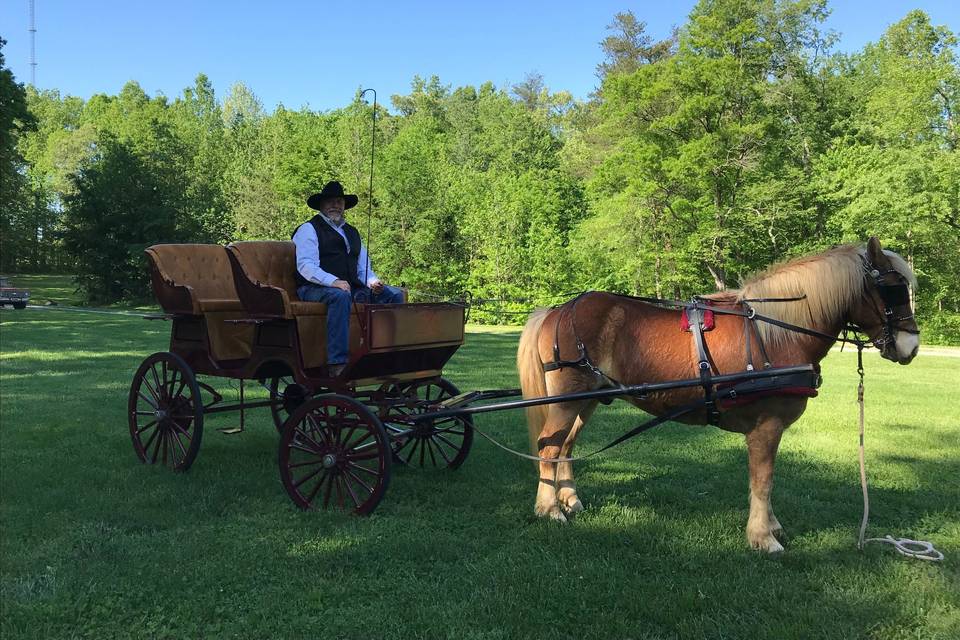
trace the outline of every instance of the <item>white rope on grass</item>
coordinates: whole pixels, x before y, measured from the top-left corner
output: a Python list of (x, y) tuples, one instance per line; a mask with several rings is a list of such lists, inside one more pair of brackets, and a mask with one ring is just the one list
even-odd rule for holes
[(858, 549), (862, 551), (866, 543), (878, 543), (891, 544), (898, 553), (907, 557), (934, 562), (944, 561), (944, 556), (930, 541), (920, 541), (904, 538), (895, 538), (889, 534), (882, 538), (864, 538), (869, 516), (869, 499), (865, 465), (864, 430), (864, 404), (863, 399), (864, 393), (861, 368), (861, 380), (858, 390), (859, 416), (859, 459), (861, 487), (863, 496), (863, 514), (859, 532)]

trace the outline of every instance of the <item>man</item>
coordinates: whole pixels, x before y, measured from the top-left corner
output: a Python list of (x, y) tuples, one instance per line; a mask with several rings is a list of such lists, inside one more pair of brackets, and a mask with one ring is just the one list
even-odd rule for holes
[(320, 212), (307, 222), (300, 225), (292, 236), (296, 249), (298, 296), (303, 300), (327, 303), (327, 360), (330, 377), (338, 376), (343, 370), (348, 359), (349, 319), (352, 303), (403, 303), (403, 292), (399, 289), (385, 285), (370, 268), (368, 256), (357, 229), (344, 221), (344, 211), (357, 205), (358, 197), (353, 194), (345, 194), (342, 185), (336, 181), (331, 181), (324, 186), (321, 192), (311, 195), (306, 202), (309, 207)]

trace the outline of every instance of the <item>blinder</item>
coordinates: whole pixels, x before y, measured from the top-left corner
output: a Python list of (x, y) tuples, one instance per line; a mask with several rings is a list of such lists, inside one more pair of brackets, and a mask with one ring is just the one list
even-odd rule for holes
[[(911, 305), (908, 282), (905, 276), (895, 269), (889, 269), (881, 271), (864, 256), (863, 260), (866, 277), (871, 278), (884, 307), (882, 311), (873, 303), (883, 327), (881, 336), (873, 339), (874, 344), (882, 350), (886, 346), (895, 342), (896, 331), (900, 331), (913, 334), (919, 334), (919, 330), (902, 327), (900, 323), (914, 321), (914, 314)], [(897, 281), (894, 285), (884, 281), (891, 273)], [(895, 314), (895, 309), (906, 309), (906, 313), (899, 316)]]

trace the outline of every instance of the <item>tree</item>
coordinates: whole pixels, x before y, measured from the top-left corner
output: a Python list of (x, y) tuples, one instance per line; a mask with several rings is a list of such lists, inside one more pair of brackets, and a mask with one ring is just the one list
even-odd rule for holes
[(142, 299), (148, 290), (143, 250), (154, 243), (186, 241), (191, 236), (178, 221), (178, 203), (171, 198), (164, 180), (132, 148), (107, 135), (98, 144), (97, 157), (74, 176), (74, 190), (64, 199), (67, 212), (65, 245), (77, 264), (77, 282), (88, 301), (96, 303), (112, 302), (123, 299)]
[(20, 139), (25, 133), (35, 127), (35, 120), (27, 108), (26, 95), (23, 85), (16, 82), (11, 71), (6, 67), (2, 50), (6, 42), (0, 38), (0, 237), (2, 241), (0, 248), (0, 270), (14, 270), (27, 262), (37, 245), (37, 229), (35, 217), (35, 209), (25, 176), (26, 166), (17, 146)]

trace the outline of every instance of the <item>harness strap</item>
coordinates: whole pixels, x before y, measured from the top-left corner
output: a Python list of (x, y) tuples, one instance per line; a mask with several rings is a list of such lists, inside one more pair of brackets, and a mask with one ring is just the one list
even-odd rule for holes
[(709, 354), (704, 337), (702, 327), (704, 316), (704, 309), (697, 304), (692, 304), (686, 311), (690, 326), (691, 332), (697, 352), (697, 363), (699, 376), (704, 395), (704, 404), (708, 412), (708, 419), (711, 424), (715, 425), (719, 424), (720, 415), (716, 405), (714, 394), (714, 385), (712, 381), (712, 370)]

